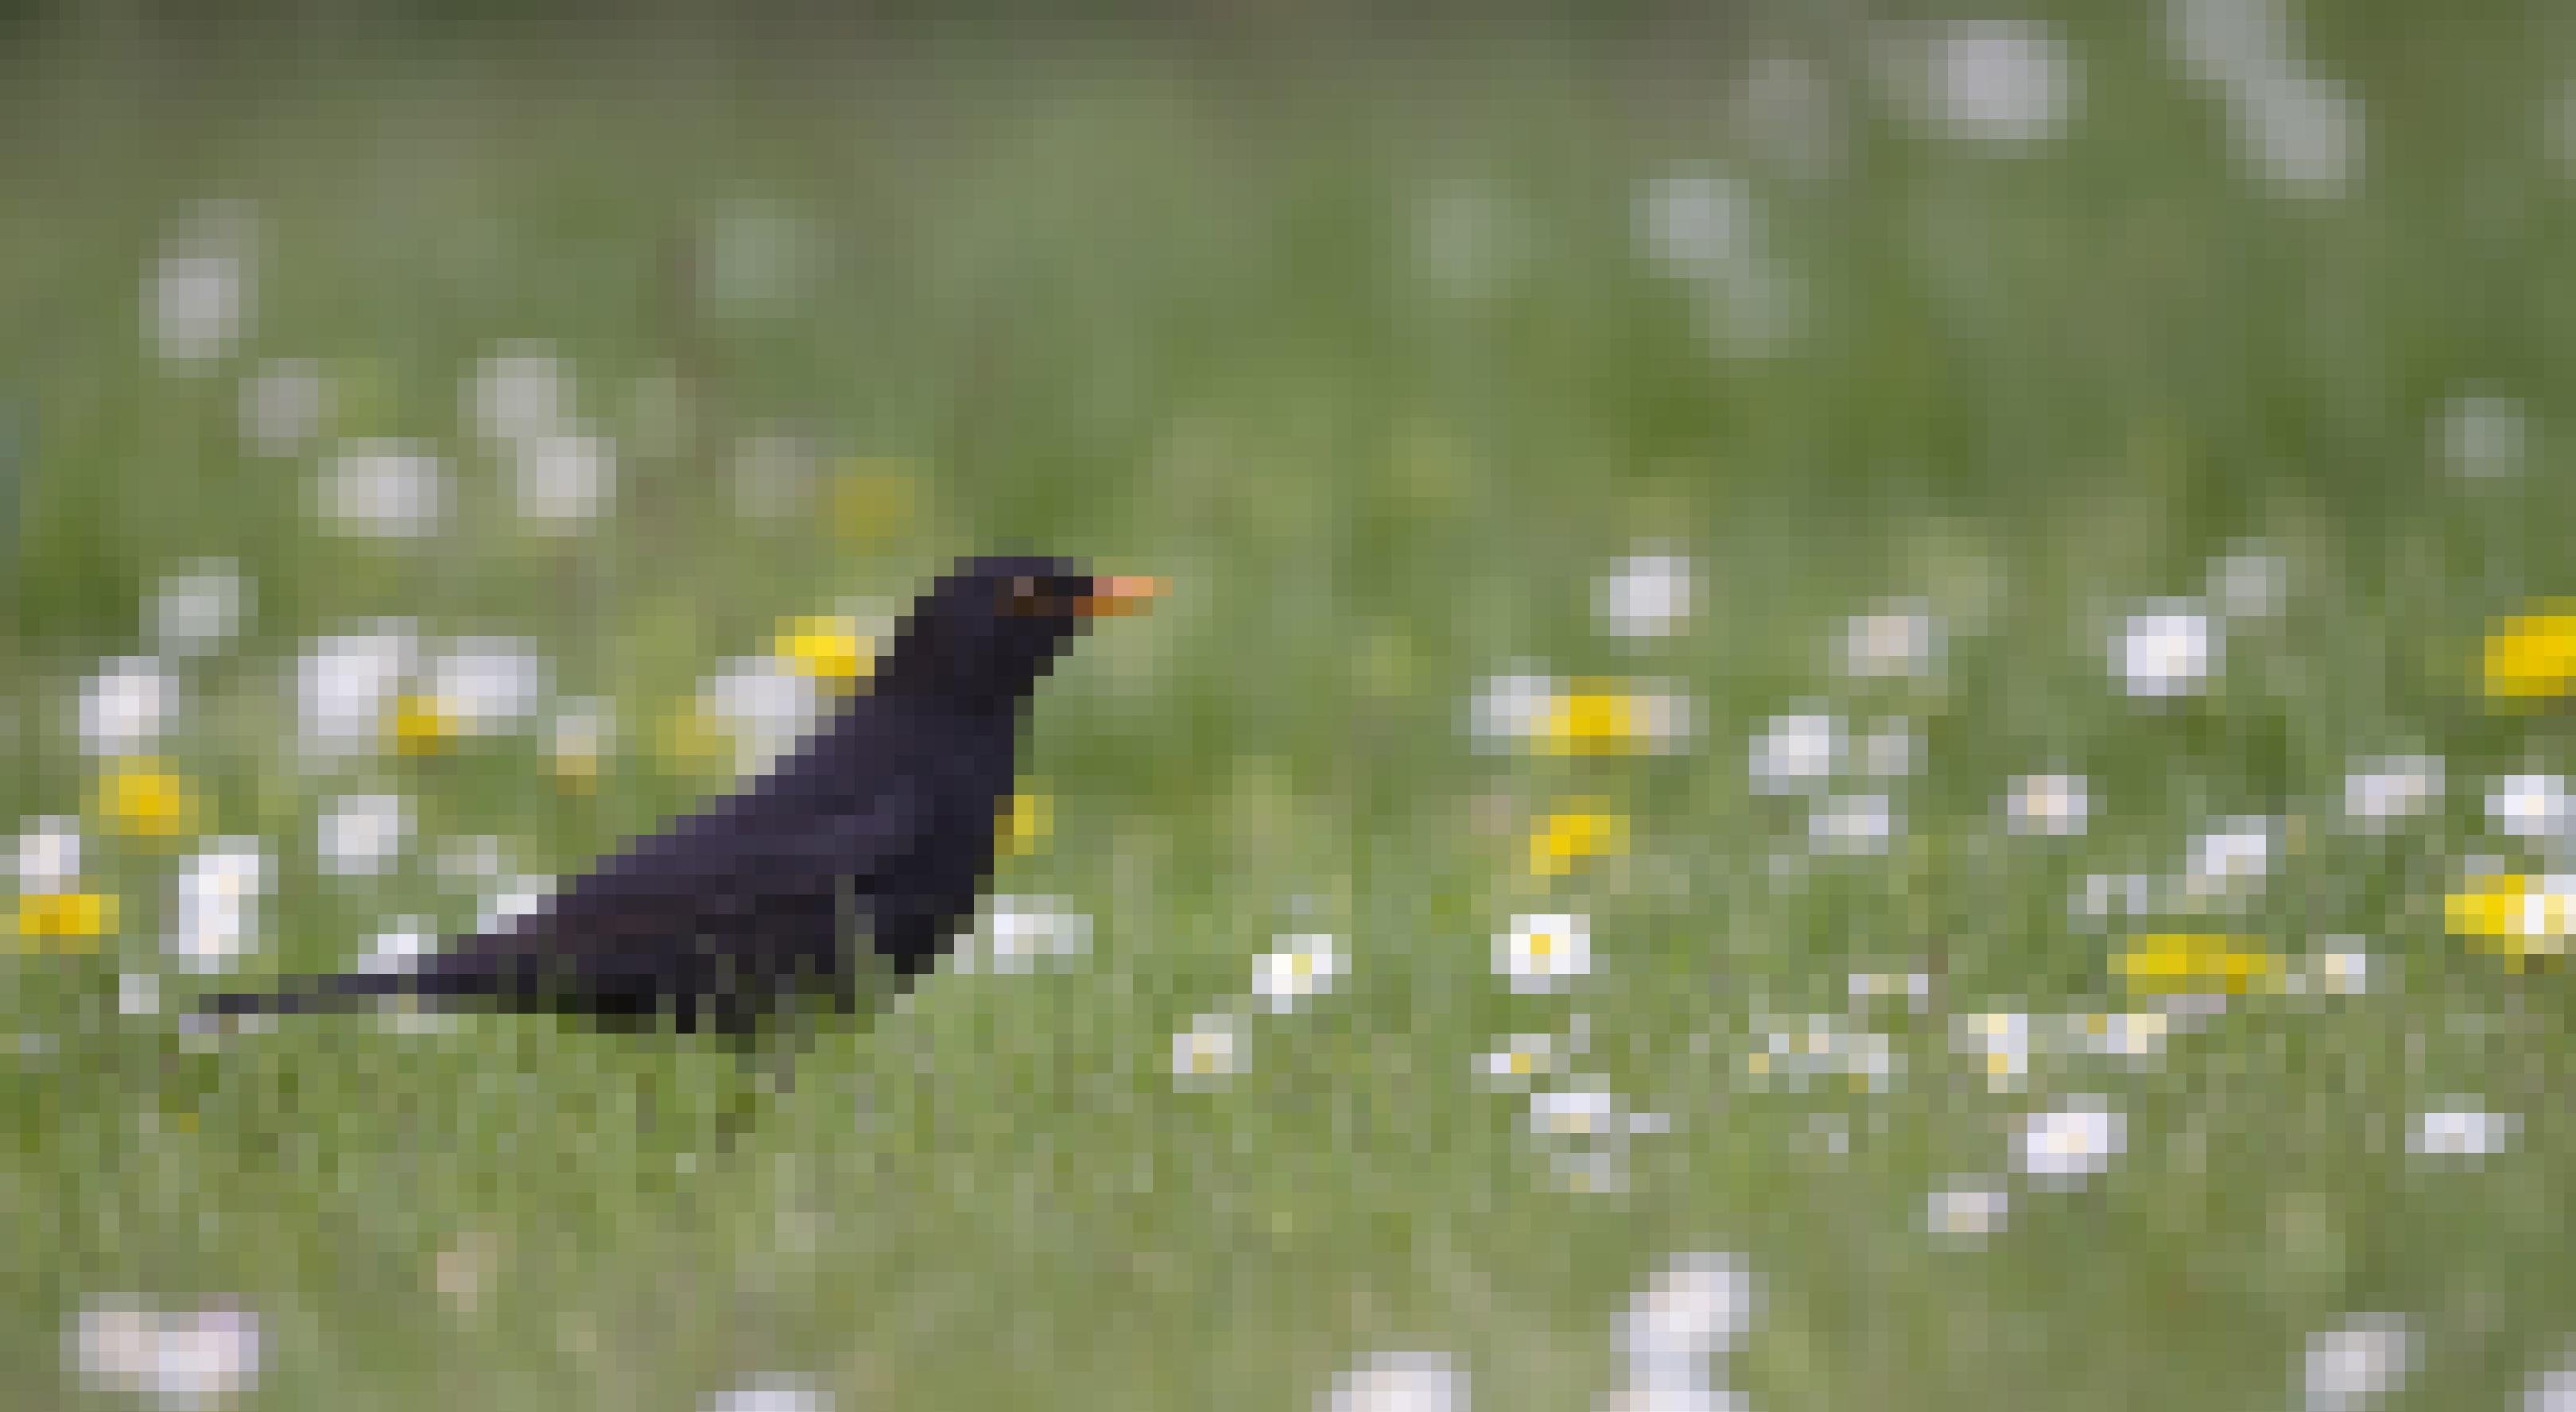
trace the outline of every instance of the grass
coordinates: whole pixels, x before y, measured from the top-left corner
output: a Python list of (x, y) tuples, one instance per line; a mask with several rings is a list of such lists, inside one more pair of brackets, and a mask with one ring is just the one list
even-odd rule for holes
[[(483, 896), (438, 878), (438, 845), (491, 834), (528, 873), (567, 871), (723, 778), (656, 749), (664, 713), (795, 616), (899, 601), (950, 555), (1018, 539), (1175, 580), (1162, 611), (1094, 634), (1035, 712), (1029, 770), (1054, 797), (1052, 836), (995, 883), (1093, 917), (1089, 954), (1030, 974), (942, 974), (865, 1032), (828, 1032), (741, 1146), (707, 1141), (738, 1076), (725, 1054), (492, 1020), (427, 1034), (331, 1019), (192, 1050), (166, 1013), (198, 985), (164, 957), (175, 869), (200, 840), (120, 840), (88, 820), (84, 880), (121, 901), (112, 935), (0, 957), (7, 1146), (0, 1149), (0, 1356), (17, 1406), (78, 1404), (61, 1334), (105, 1294), (254, 1309), (265, 1345), (259, 1405), (689, 1406), (778, 1372), (864, 1405), (1302, 1406), (1377, 1349), (1444, 1349), (1488, 1408), (1592, 1406), (1622, 1382), (1612, 1321), (1675, 1251), (1735, 1251), (1761, 1281), (1762, 1310), (1718, 1377), (1764, 1407), (2281, 1405), (2311, 1339), (2377, 1310), (2404, 1316), (2422, 1357), (2391, 1405), (2495, 1405), (2556, 1365), (2570, 1334), (2563, 976), (2516, 970), (2443, 934), (2442, 899), (2477, 856), (2546, 873), (2554, 845), (2500, 835), (2481, 802), (2497, 776), (2566, 768), (2563, 716), (2479, 699), (2479, 644), (2491, 621), (2563, 591), (2567, 187), (2542, 150), (2552, 57), (2508, 24), (2424, 37), (2365, 12), (2315, 18), (2306, 48), (2365, 104), (2363, 178), (2343, 196), (2287, 194), (2235, 156), (2223, 105), (2173, 74), (2157, 16), (2072, 14), (2084, 106), (2068, 137), (2005, 156), (1889, 116), (1842, 35), (1815, 38), (1842, 155), (1818, 178), (1762, 157), (1715, 82), (1652, 85), (1523, 59), (1489, 74), (1231, 98), (1212, 84), (1058, 65), (827, 90), (601, 83), (567, 93), (394, 75), (48, 130), (0, 157), (1, 407), (26, 424), (0, 816), (78, 813), (96, 784), (63, 714), (101, 660), (134, 652), (152, 583), (197, 555), (234, 559), (257, 596), (243, 636), (195, 664), (161, 753), (197, 793), (200, 835), (256, 837), (274, 870), (245, 973), (344, 964), (392, 916), (465, 924)], [(590, 793), (551, 785), (535, 729), (300, 778), (284, 669), (314, 638), (381, 616), (530, 639), (561, 695), (607, 698), (621, 727)], [(2294, 961), (2345, 935), (2372, 958), (2366, 994), (2244, 998), (2141, 1063), (2040, 1052), (2003, 1092), (1955, 1037), (1970, 1015), (2144, 1012), (2113, 966), (2137, 932), (2224, 931)], [(241, 380), (266, 357), (314, 358), (340, 394), (326, 439), (409, 438), (450, 458), (450, 518), (418, 543), (335, 537), (304, 506), (318, 456), (262, 457), (238, 429)], [(551, 344), (621, 461), (612, 507), (570, 535), (525, 534), (459, 400), (476, 358), (526, 339)], [(1679, 169), (1743, 175), (1805, 326), (1762, 356), (1730, 356), (1636, 233), (1642, 185)], [(1749, 790), (1748, 746), (1773, 716), (1805, 709), (1914, 725), (1918, 766), (1887, 785), (1903, 824), (1882, 855), (1810, 857), (1808, 799)], [(1460, 727), (1479, 683), (1525, 659), (1569, 677), (1661, 678), (1699, 703), (1700, 731), (1670, 755), (1479, 753)], [(191, 371), (139, 338), (144, 274), (196, 201), (255, 203), (258, 321), (234, 355)], [(1476, 1058), (1582, 1013), (1592, 1040), (1571, 1066), (1672, 1127), (1624, 1141), (1613, 1191), (1575, 1191)], [(2278, 616), (2232, 621), (2208, 691), (2157, 705), (2121, 695), (2104, 643), (2134, 604), (2203, 592), (2213, 560), (2251, 543), (2287, 573)], [(2238, 815), (2281, 821), (2268, 874), (2245, 908), (2091, 922), (2069, 908), (2091, 874), (2176, 873), (2193, 838)], [(1172, 1036), (1242, 1003), (1255, 955), (1308, 931), (1340, 937), (1350, 973), (1292, 1014), (1250, 1013), (1243, 1072), (1204, 1090), (1174, 1083)], [(777, 306), (727, 312), (688, 292), (725, 201), (784, 200), (818, 242), (812, 277)], [(1645, 538), (1693, 557), (1705, 611), (1677, 638), (1617, 643), (1594, 620), (1593, 580)], [(2073, 1192), (2010, 1175), (2021, 1119), (2088, 1094), (2126, 1115), (2125, 1149)], [(1866, 683), (1834, 669), (1849, 615), (1916, 599), (1947, 628), (1938, 675)], [(1596, 964), (1568, 995), (1515, 995), (1491, 964), (1514, 915), (1587, 913)], [(383, 878), (324, 876), (314, 820), (344, 791), (404, 796), (415, 830)], [(2427, 818), (2369, 837), (2343, 822), (2344, 777), (2374, 755), (2438, 754), (2448, 780)], [(2529, 426), (2520, 476), (2452, 477), (2432, 450), (2454, 397), (2515, 398)], [(1887, 1039), (1882, 1088), (1747, 1067), (1811, 1014)], [(736, 447), (764, 431), (811, 442), (823, 498), (775, 520), (736, 512)], [(1533, 819), (1583, 798), (1627, 820), (1625, 850), (1538, 886), (1519, 878)], [(1439, 210), (1498, 219), (1499, 269), (1482, 293), (1444, 293), (1408, 244)], [(2009, 780), (2049, 768), (2086, 776), (2094, 811), (2079, 838), (2015, 837), (1997, 822)], [(2453, 1100), (2521, 1118), (2515, 1143), (2479, 1164), (2411, 1158), (2412, 1124)], [(1931, 1193), (1965, 1182), (2011, 1192), (2003, 1228), (1964, 1248), (1924, 1231)], [(1849, 1000), (1852, 971), (1929, 972), (1925, 1005)], [(125, 974), (162, 975), (164, 1014), (119, 1014)], [(670, 386), (689, 415), (657, 436), (651, 401)]]

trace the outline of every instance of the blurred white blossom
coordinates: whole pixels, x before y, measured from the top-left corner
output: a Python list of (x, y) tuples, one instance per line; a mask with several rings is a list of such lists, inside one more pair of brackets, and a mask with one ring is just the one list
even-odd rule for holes
[(390, 439), (363, 439), (344, 443), (323, 467), (317, 490), (317, 509), (321, 518), (337, 531), (355, 536), (392, 539), (422, 538), (437, 533), (448, 510), (450, 473), (445, 459), (424, 443)]
[(1509, 979), (1511, 990), (1522, 993), (1545, 993), (1561, 989), (1569, 982), (1591, 973), (1589, 920), (1579, 914), (1540, 914), (1515, 917), (1509, 932), (1494, 939), (1494, 972)]
[(76, 819), (66, 816), (50, 816), (28, 819), (26, 831), (18, 836), (14, 853), (14, 869), (19, 889), (26, 893), (53, 893), (69, 891), (76, 885), (80, 873), (83, 842)]
[(2128, 616), (2112, 646), (2112, 664), (2132, 697), (2166, 698), (2199, 692), (2219, 662), (2220, 646), (2218, 630), (2206, 614), (2189, 605), (2174, 603)]
[(2419, 1115), (2407, 1142), (2410, 1154), (2420, 1157), (2453, 1157), (2480, 1158), (2499, 1154), (2520, 1134), (2520, 1116), (2462, 1107), (2428, 1111)]
[(2528, 773), (2499, 778), (2486, 796), (2486, 809), (2492, 826), (2506, 835), (2523, 838), (2555, 838), (2565, 833), (2568, 816), (2568, 796), (2564, 778), (2556, 774)]
[(236, 1403), (256, 1389), (264, 1368), (264, 1350), (259, 1318), (236, 1303), (180, 1311), (158, 1310), (137, 1295), (110, 1295), (91, 1300), (66, 1338), (68, 1359), (80, 1383), (96, 1393), (137, 1397), (160, 1412), (206, 1412)]
[(1845, 625), (1841, 654), (1842, 671), (1859, 679), (1918, 678), (1931, 674), (1937, 667), (1942, 644), (1939, 625), (1926, 606), (1906, 601), (1851, 618)]
[(1933, 1192), (1927, 1200), (1926, 1229), (1933, 1237), (1968, 1241), (1979, 1240), (2002, 1229), (2010, 1211), (2010, 1194), (1998, 1184), (1960, 1185)]
[(834, 1402), (828, 1394), (804, 1380), (783, 1375), (769, 1374), (755, 1378), (740, 1387), (715, 1395), (702, 1404), (703, 1412), (831, 1412)]
[(2466, 479), (2504, 478), (2518, 474), (2523, 467), (2528, 439), (2528, 420), (2522, 404), (2514, 398), (2490, 394), (2473, 394), (2454, 397), (2439, 410), (2431, 434), (2435, 459), (2451, 474)]
[(1317, 934), (1282, 937), (1278, 948), (1256, 959), (1253, 993), (1272, 1013), (1289, 1013), (1310, 998), (1328, 993), (1348, 969), (1348, 959), (1331, 935)]
[(422, 959), (438, 949), (441, 939), (438, 930), (424, 918), (404, 917), (370, 939), (368, 950), (357, 963), (357, 970), (372, 973), (397, 973), (410, 970)]
[(1219, 1081), (1241, 1073), (1248, 1061), (1248, 1037), (1241, 1019), (1230, 1014), (1212, 1013), (1197, 1017), (1191, 1028), (1175, 1035), (1172, 1061), (1175, 1078), (1184, 1086)]
[(2444, 763), (2438, 756), (2394, 756), (2366, 762), (2345, 778), (2345, 809), (2347, 819), (2360, 829), (2375, 830), (2392, 823), (2416, 817), (2441, 798), (2444, 788)]
[(1820, 712), (1776, 716), (1768, 720), (1765, 732), (1752, 742), (1749, 767), (1755, 792), (1767, 795), (1805, 792), (1827, 781), (1841, 765), (1845, 752), (1845, 729), (1841, 718)]
[(384, 872), (408, 839), (412, 825), (408, 801), (394, 794), (346, 795), (332, 802), (319, 818), (317, 852), (323, 873), (339, 877), (377, 876)]
[(2032, 21), (1975, 19), (1938, 25), (1893, 47), (1893, 85), (1918, 120), (1945, 138), (2022, 147), (2063, 136), (2082, 110), (2083, 72), (2064, 39), (2049, 27)]
[(440, 655), (427, 665), (424, 675), (432, 701), (457, 729), (471, 735), (493, 734), (514, 728), (530, 718), (548, 688), (549, 665), (528, 639), (500, 636), (471, 636), (454, 639)]
[(1358, 1368), (1343, 1374), (1317, 1402), (1317, 1412), (1471, 1412), (1467, 1377), (1450, 1355), (1426, 1350), (1380, 1353)]
[(2108, 1169), (2110, 1162), (2125, 1151), (2126, 1117), (2098, 1097), (2081, 1096), (2068, 1099), (2062, 1106), (2029, 1116), (2015, 1140), (2014, 1166), (2026, 1176), (2045, 1185), (2077, 1184)]
[(1875, 855), (1884, 853), (1894, 837), (1902, 831), (1903, 820), (1886, 794), (1859, 794), (1825, 799), (1815, 807), (1810, 817), (1809, 842), (1812, 850), (1822, 855)]
[(2086, 829), (2090, 812), (2089, 782), (2081, 775), (2052, 773), (2018, 777), (2011, 782), (2006, 795), (2007, 825), (2013, 833), (2063, 837), (2081, 835)]
[(570, 425), (574, 412), (572, 377), (569, 368), (543, 343), (517, 342), (503, 345), (477, 363), (468, 378), (466, 390), (467, 420), (486, 442), (499, 446), (519, 445), (558, 434)]
[(2399, 1391), (2415, 1370), (2421, 1355), (2421, 1339), (2407, 1319), (2395, 1314), (2368, 1314), (2355, 1317), (2341, 1328), (2317, 1334), (2308, 1341), (2300, 1362), (2302, 1412), (2362, 1412)]
[(509, 461), (514, 472), (517, 513), (525, 520), (547, 527), (563, 528), (584, 524), (599, 515), (614, 495), (618, 467), (615, 444), (608, 437), (592, 434), (554, 433), (521, 441)]
[(251, 587), (232, 560), (209, 558), (165, 577), (156, 586), (149, 610), (149, 633), (156, 651), (177, 658), (200, 656), (226, 644), (239, 632), (252, 604)]
[(148, 277), (143, 300), (144, 334), (161, 360), (182, 365), (200, 365), (226, 358), (251, 329), (256, 305), (256, 222), (248, 206), (233, 202), (214, 202), (197, 209), (163, 246)]
[(1077, 957), (1087, 952), (1093, 927), (1090, 917), (1073, 909), (1063, 897), (1001, 895), (990, 898), (983, 923), (975, 932), (971, 945), (959, 948), (956, 968), (964, 973), (987, 968), (996, 973), (1026, 973), (1045, 963)]
[(80, 686), (78, 706), (79, 729), (85, 753), (97, 758), (147, 752), (157, 743), (179, 708), (180, 694), (176, 677), (159, 658), (138, 656), (110, 660)]
[(258, 906), (270, 886), (271, 867), (256, 838), (229, 837), (213, 840), (206, 849), (183, 862), (177, 878), (171, 925), (165, 944), (168, 953), (183, 969), (200, 974), (227, 972), (258, 945)]
[(300, 656), (295, 669), (300, 741), (308, 760), (325, 761), (346, 755), (372, 753), (382, 741), (390, 703), (412, 674), (419, 650), (418, 631), (407, 621), (386, 618), (359, 630), (314, 639)]
[(1686, 626), (1693, 615), (1697, 591), (1695, 569), (1688, 557), (1668, 552), (1639, 552), (1624, 560), (1595, 584), (1595, 612), (1607, 631), (1614, 636), (1629, 639), (1667, 637)]
[(335, 394), (317, 364), (308, 360), (272, 360), (264, 363), (241, 384), (238, 413), (243, 435), (260, 455), (286, 458), (300, 453), (325, 431), (333, 413)]

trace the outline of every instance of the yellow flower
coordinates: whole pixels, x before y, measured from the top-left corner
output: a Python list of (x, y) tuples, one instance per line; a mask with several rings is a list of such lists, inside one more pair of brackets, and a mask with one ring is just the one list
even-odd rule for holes
[(897, 458), (860, 458), (846, 460), (832, 490), (832, 512), (835, 525), (844, 536), (859, 540), (890, 538), (902, 532), (911, 520), (917, 501), (916, 479), (909, 464)]
[(721, 724), (716, 721), (696, 701), (688, 701), (673, 709), (662, 718), (657, 739), (660, 754), (667, 766), (683, 771), (701, 771), (721, 757), (727, 747), (727, 735)]
[(1039, 851), (1051, 837), (1053, 805), (1052, 796), (1040, 791), (1021, 791), (1000, 812), (997, 822), (997, 842), (999, 850), (1004, 856), (1018, 856)]
[(2203, 993), (2214, 990), (2234, 994), (2275, 983), (2283, 972), (2279, 956), (2251, 948), (2247, 938), (2221, 934), (2177, 933), (2140, 936), (2134, 949), (2115, 958), (2114, 969), (2128, 980), (2131, 989), (2156, 993)]
[(1638, 702), (1633, 696), (1612, 691), (1597, 683), (1578, 683), (1574, 691), (1558, 696), (1549, 706), (1538, 731), (1538, 748), (1544, 753), (1561, 755), (1616, 754), (1631, 750), (1640, 742), (1641, 726)]
[(570, 793), (588, 794), (596, 787), (599, 762), (595, 753), (585, 749), (567, 748), (552, 753), (548, 761), (558, 787)]
[(2487, 637), (2484, 645), (2483, 676), (2485, 691), (2490, 698), (2527, 702), (2566, 696), (2576, 683), (2576, 611), (2551, 611), (2511, 617)]
[(2576, 931), (2576, 892), (2568, 891), (2562, 878), (2532, 878), (2514, 873), (2480, 876), (2444, 899), (2447, 931), (2477, 943), (2483, 950), (2519, 958), (2562, 952), (2571, 931)]
[(30, 893), (20, 896), (16, 919), (17, 932), (27, 942), (34, 943), (48, 938), (60, 943), (59, 949), (68, 952), (89, 950), (85, 944), (113, 929), (117, 914), (116, 898), (92, 893)]
[(854, 625), (847, 618), (826, 616), (795, 618), (780, 633), (773, 647), (774, 654), (792, 663), (803, 674), (835, 685), (851, 683), (871, 671), (872, 644), (858, 634)]
[(169, 839), (192, 830), (196, 803), (185, 782), (158, 759), (127, 759), (119, 762), (100, 779), (96, 808), (116, 830), (132, 838)]
[(424, 756), (442, 752), (452, 744), (458, 732), (458, 724), (453, 713), (434, 696), (408, 692), (396, 702), (391, 719), (391, 730), (398, 753), (411, 756)]
[(1583, 800), (1550, 815), (1533, 831), (1528, 843), (1527, 869), (1531, 875), (1542, 878), (1564, 876), (1581, 860), (1623, 853), (1626, 849), (1628, 827), (1626, 817), (1609, 811), (1599, 801)]

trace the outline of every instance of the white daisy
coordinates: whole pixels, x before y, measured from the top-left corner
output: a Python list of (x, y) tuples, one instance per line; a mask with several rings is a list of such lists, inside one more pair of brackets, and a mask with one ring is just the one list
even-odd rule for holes
[(176, 899), (165, 949), (184, 969), (201, 974), (226, 971), (257, 946), (257, 904), (268, 888), (271, 875), (269, 862), (255, 838), (220, 838), (183, 863), (176, 882)]
[(424, 673), (432, 698), (460, 731), (477, 736), (508, 730), (528, 719), (547, 690), (548, 665), (529, 639), (501, 636), (471, 636), (455, 639), (445, 652), (429, 664)]
[(148, 752), (157, 743), (179, 709), (179, 685), (175, 676), (158, 658), (137, 656), (109, 660), (97, 674), (84, 681), (79, 689), (78, 720), (84, 751), (95, 758)]
[(997, 973), (1027, 973), (1043, 963), (1079, 956), (1088, 950), (1092, 928), (1092, 918), (1073, 909), (1063, 897), (998, 895), (989, 899), (984, 920), (969, 945), (958, 948), (957, 969), (969, 972), (984, 966)]
[(1840, 717), (1822, 713), (1802, 713), (1776, 716), (1767, 721), (1764, 733), (1752, 742), (1749, 768), (1755, 791), (1768, 796), (1804, 792), (1822, 784), (1839, 768), (1845, 753), (1845, 729)]
[(163, 579), (156, 585), (149, 613), (149, 631), (158, 652), (178, 658), (201, 656), (234, 638), (251, 604), (251, 589), (232, 561), (210, 558)]
[(567, 366), (544, 343), (508, 343), (478, 362), (465, 389), (466, 419), (488, 443), (519, 444), (564, 431), (573, 416), (572, 374)]
[(1181, 1032), (1174, 1037), (1172, 1063), (1175, 1078), (1185, 1085), (1223, 1080), (1243, 1072), (1248, 1060), (1248, 1034), (1240, 1018), (1229, 1014), (1211, 1013), (1197, 1016), (1190, 1029)]
[(2410, 1154), (2420, 1157), (2453, 1157), (2480, 1158), (2499, 1154), (2518, 1137), (2522, 1123), (2519, 1115), (2494, 1113), (2463, 1107), (2429, 1111), (2419, 1115), (2407, 1142)]
[(450, 472), (446, 459), (424, 443), (387, 439), (368, 439), (345, 442), (323, 467), (314, 491), (318, 516), (337, 531), (348, 535), (385, 539), (421, 538), (436, 533), (450, 508)]
[(1667, 637), (1685, 627), (1693, 615), (1697, 590), (1694, 565), (1686, 556), (1668, 552), (1640, 552), (1624, 560), (1595, 584), (1595, 613), (1612, 636), (1628, 639)]
[(20, 891), (27, 893), (58, 893), (72, 890), (80, 875), (83, 840), (76, 820), (65, 815), (29, 819), (29, 828), (16, 839), (14, 869)]
[(618, 471), (615, 442), (603, 435), (556, 433), (520, 442), (510, 462), (514, 471), (517, 512), (524, 519), (547, 527), (569, 527), (594, 519), (613, 497)]
[(1348, 968), (1347, 957), (1338, 949), (1333, 936), (1316, 934), (1284, 937), (1280, 948), (1260, 957), (1255, 964), (1253, 993), (1274, 1013), (1289, 1013), (1309, 998), (1328, 993)]
[(325, 761), (346, 755), (372, 753), (383, 741), (389, 704), (412, 674), (419, 649), (417, 629), (406, 620), (386, 619), (361, 630), (314, 639), (299, 658), (295, 668), (299, 721), (299, 742), (308, 760)]
[(1883, 855), (1893, 837), (1902, 832), (1903, 822), (1886, 794), (1869, 794), (1832, 798), (1819, 804), (1810, 817), (1809, 847), (1820, 854), (1853, 855)]
[(1470, 1405), (1468, 1378), (1449, 1354), (1426, 1351), (1402, 1351), (1377, 1354), (1365, 1364), (1337, 1378), (1322, 1404), (1323, 1412), (1468, 1412)]
[(2111, 1160), (2125, 1152), (2126, 1117), (2098, 1097), (2080, 1096), (2068, 1099), (2061, 1107), (2029, 1116), (2015, 1140), (2014, 1166), (2026, 1176), (2046, 1185), (2073, 1185), (2107, 1170)]
[(1927, 1200), (1926, 1227), (1929, 1234), (1939, 1238), (1968, 1241), (1978, 1240), (2002, 1229), (2010, 1209), (2009, 1193), (1999, 1185), (1965, 1185), (1933, 1192)]
[(319, 819), (318, 855), (324, 873), (340, 877), (377, 876), (384, 872), (408, 839), (413, 824), (407, 800), (392, 794), (345, 795), (332, 803)]
[(1494, 970), (1508, 978), (1515, 993), (1545, 993), (1562, 989), (1567, 982), (1590, 974), (1591, 956), (1588, 918), (1575, 914), (1540, 914), (1515, 917), (1510, 931), (1494, 941)]
[(209, 1408), (242, 1402), (258, 1385), (264, 1366), (264, 1343), (258, 1316), (234, 1304), (179, 1311), (156, 1310), (138, 1295), (111, 1295), (90, 1301), (65, 1339), (67, 1355), (79, 1380), (89, 1388), (115, 1395), (138, 1397), (153, 1407), (167, 1409)]
[(2188, 603), (2169, 603), (2128, 617), (2112, 645), (2112, 662), (2129, 696), (2156, 699), (2198, 693), (2218, 665), (2221, 652), (2219, 632), (2207, 614)]
[(1913, 600), (1881, 607), (1849, 620), (1845, 626), (1841, 652), (1842, 671), (1849, 676), (1862, 679), (1926, 677), (1936, 669), (1941, 648), (1940, 627), (1926, 606)]
[(2084, 833), (2090, 814), (2089, 782), (2083, 776), (2061, 773), (2022, 776), (2011, 781), (2006, 798), (2007, 825), (2014, 834), (2068, 837)]
[(2355, 1316), (2342, 1327), (2312, 1336), (2301, 1355), (2302, 1412), (2363, 1412), (2401, 1390), (2421, 1360), (2421, 1337), (2404, 1316), (2384, 1313)]
[(2388, 757), (2366, 762), (2345, 778), (2345, 814), (2357, 828), (2372, 832), (2395, 822), (2416, 817), (2439, 799), (2444, 789), (2444, 763), (2439, 757), (2424, 755)]
[(2565, 832), (2568, 814), (2568, 795), (2563, 777), (2554, 774), (2528, 773), (2505, 777), (2497, 781), (2486, 797), (2486, 809), (2493, 826), (2506, 835), (2524, 838), (2556, 838)]

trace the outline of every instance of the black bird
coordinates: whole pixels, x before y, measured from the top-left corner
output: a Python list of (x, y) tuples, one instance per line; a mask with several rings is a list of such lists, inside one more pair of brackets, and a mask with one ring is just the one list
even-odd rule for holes
[(799, 993), (828, 993), (845, 1014), (855, 1008), (863, 962), (852, 954), (853, 933), (864, 930), (904, 985), (935, 963), (969, 915), (994, 862), (998, 809), (1014, 790), (1019, 724), (1035, 686), (1092, 616), (1143, 611), (1161, 589), (1155, 578), (1090, 576), (1068, 560), (988, 556), (963, 562), (919, 599), (877, 663), (868, 688), (761, 780), (613, 853), (538, 910), (493, 931), (463, 936), (410, 972), (309, 977), (272, 992), (216, 994), (200, 1002), (201, 1015), (303, 1012), (405, 998), (425, 1007), (554, 1012), (625, 1030), (664, 1023), (686, 1032), (712, 1031), (746, 1044)]

